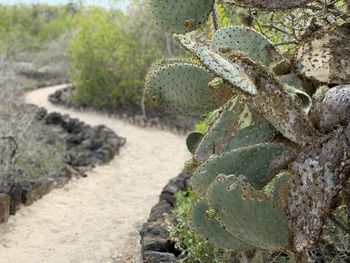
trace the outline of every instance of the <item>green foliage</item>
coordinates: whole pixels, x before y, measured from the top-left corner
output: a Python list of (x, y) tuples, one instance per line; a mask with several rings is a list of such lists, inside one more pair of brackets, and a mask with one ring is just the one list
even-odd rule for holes
[(76, 92), (73, 99), (79, 104), (89, 105), (99, 109), (104, 108), (125, 107), (137, 105), (141, 99), (145, 73), (147, 69), (155, 59), (164, 57), (164, 35), (160, 36), (156, 33), (153, 25), (148, 18), (141, 3), (141, 4), (133, 6), (127, 15), (117, 10), (107, 10), (99, 8), (92, 8), (88, 9), (76, 19), (77, 31), (71, 42), (68, 52), (70, 60), (69, 75), (76, 88)]
[(215, 111), (204, 114), (204, 119), (197, 124), (195, 125), (195, 129), (198, 133), (199, 132), (203, 134), (206, 134), (209, 129), (213, 124), (217, 118), (219, 114), (219, 113), (216, 109)]
[(95, 8), (90, 10), (77, 19), (78, 30), (71, 42), (68, 52), (70, 59), (70, 77), (76, 87), (76, 91), (74, 99), (80, 104), (84, 104), (91, 105), (97, 108), (113, 107), (115, 105), (124, 105), (134, 100), (136, 96), (140, 93), (140, 79), (133, 70), (132, 65), (140, 54), (135, 52), (135, 44), (130, 33), (124, 32), (121, 27), (128, 21), (123, 14), (118, 12), (114, 14), (102, 9)]
[(17, 6), (0, 5), (0, 54), (5, 56), (8, 58), (12, 57), (19, 52), (30, 51), (39, 51), (43, 44), (53, 40), (71, 30), (74, 25), (74, 14), (67, 11), (65, 6), (34, 5), (30, 6), (23, 5)]

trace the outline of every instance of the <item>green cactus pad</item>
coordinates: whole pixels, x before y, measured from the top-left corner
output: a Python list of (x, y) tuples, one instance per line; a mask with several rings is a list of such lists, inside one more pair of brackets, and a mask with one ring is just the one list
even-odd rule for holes
[(179, 33), (181, 34), (192, 31), (200, 27), (208, 18), (212, 9), (215, 0), (148, 0), (151, 12), (153, 17), (155, 21), (162, 29), (171, 33)]
[(194, 156), (197, 161), (205, 161), (213, 154), (218, 154), (232, 150), (244, 147), (269, 141), (275, 136), (277, 132), (273, 127), (269, 126), (267, 122), (261, 119), (256, 118), (252, 119), (252, 115), (248, 107), (237, 97), (227, 103), (224, 108), (219, 117), (213, 125), (205, 135), (203, 139), (198, 146)]
[(193, 154), (195, 151), (198, 145), (202, 139), (203, 138), (203, 134), (199, 132), (191, 132), (187, 137), (186, 141), (187, 149)]
[(273, 202), (262, 192), (255, 189), (247, 182), (243, 176), (220, 176), (210, 185), (207, 195), (209, 206), (216, 211), (216, 218), (224, 228), (230, 233), (246, 242), (254, 247), (271, 250), (285, 250), (289, 245), (289, 232), (287, 220), (273, 205)]
[(154, 67), (152, 71), (148, 73), (146, 80), (146, 88), (152, 100), (158, 104), (163, 106), (177, 114), (183, 115), (198, 116), (213, 110), (224, 104), (233, 94), (223, 93), (228, 97), (223, 97), (221, 91), (214, 91), (208, 87), (208, 83), (215, 78), (215, 75), (198, 65), (190, 62), (186, 63), (182, 62), (182, 63), (173, 62), (168, 65), (156, 68)]
[(275, 174), (275, 169), (272, 169), (273, 164), (277, 162), (278, 158), (286, 149), (283, 144), (273, 144), (263, 143), (230, 151), (217, 155), (213, 155), (205, 162), (195, 170), (191, 178), (193, 188), (199, 196), (204, 196), (209, 186), (219, 174), (236, 174), (243, 175), (247, 178), (248, 182), (258, 189), (262, 189), (271, 179)]
[(237, 131), (234, 136), (229, 142), (226, 148), (226, 149), (231, 150), (232, 150), (253, 145), (271, 141), (275, 136), (278, 132), (266, 122), (261, 122), (263, 123), (256, 124)]
[(198, 200), (192, 209), (192, 224), (196, 232), (198, 233), (205, 239), (211, 243), (219, 247), (235, 251), (240, 251), (244, 250), (249, 249), (249, 246), (232, 235), (221, 227), (219, 223), (215, 218), (211, 218), (208, 214), (210, 210), (205, 200)]
[(243, 91), (251, 95), (257, 95), (256, 87), (252, 80), (236, 65), (231, 63), (221, 56), (214, 52), (208, 49), (205, 45), (201, 43), (202, 40), (196, 38), (195, 34), (189, 34), (185, 35), (176, 35), (176, 38), (180, 41), (183, 46), (197, 56), (204, 66), (214, 73), (230, 83), (232, 85), (239, 88)]
[(275, 49), (270, 41), (266, 37), (261, 34), (250, 28), (238, 26), (227, 26), (215, 32), (212, 42), (212, 50), (217, 53), (225, 57), (225, 54), (229, 54), (230, 51), (241, 51), (248, 55), (251, 59), (255, 61), (259, 61), (264, 64), (267, 65), (280, 56)]

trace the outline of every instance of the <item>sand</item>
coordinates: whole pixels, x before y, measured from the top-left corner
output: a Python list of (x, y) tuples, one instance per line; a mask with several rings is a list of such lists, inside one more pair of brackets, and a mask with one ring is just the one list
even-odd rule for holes
[(8, 223), (0, 225), (0, 263), (77, 263), (140, 262), (140, 248), (138, 231), (142, 223), (146, 221), (151, 208), (157, 202), (159, 194), (166, 183), (180, 172), (184, 162), (190, 157), (185, 147), (185, 137), (152, 128), (142, 128), (130, 125), (120, 120), (95, 112), (81, 112), (54, 106), (47, 101), (47, 95), (64, 86), (56, 86), (33, 91), (27, 94), (26, 101), (46, 108), (49, 112), (56, 111), (79, 119), (91, 125), (103, 124), (114, 130), (117, 134), (127, 138), (127, 143), (122, 149), (120, 155), (115, 157), (109, 164), (97, 167), (85, 178), (74, 180), (61, 189), (56, 189), (29, 207), (23, 207), (16, 215), (11, 217)]

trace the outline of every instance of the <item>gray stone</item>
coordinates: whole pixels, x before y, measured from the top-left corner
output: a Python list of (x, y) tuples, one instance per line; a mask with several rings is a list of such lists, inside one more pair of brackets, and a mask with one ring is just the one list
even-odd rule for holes
[(148, 222), (155, 221), (156, 221), (163, 218), (165, 213), (169, 214), (170, 213), (172, 208), (171, 204), (164, 200), (162, 200), (154, 206), (151, 210)]
[(144, 263), (174, 263), (176, 262), (176, 258), (174, 254), (170, 253), (160, 252), (152, 251), (148, 251), (144, 253), (143, 260)]

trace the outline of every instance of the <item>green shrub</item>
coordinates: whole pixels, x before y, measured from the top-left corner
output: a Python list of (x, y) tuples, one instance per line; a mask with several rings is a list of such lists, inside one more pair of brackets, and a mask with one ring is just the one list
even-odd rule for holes
[(78, 29), (71, 42), (68, 52), (70, 63), (69, 75), (76, 88), (74, 99), (78, 104), (86, 104), (99, 109), (104, 108), (112, 108), (118, 106), (125, 107), (138, 104), (141, 98), (142, 94), (144, 76), (147, 69), (154, 59), (163, 56), (163, 47), (159, 48), (159, 44), (155, 43), (156, 39), (149, 41), (149, 35), (153, 34), (147, 21), (135, 21), (138, 13), (134, 12), (128, 16), (119, 11), (112, 11), (99, 8), (91, 8), (81, 15), (77, 20)]

